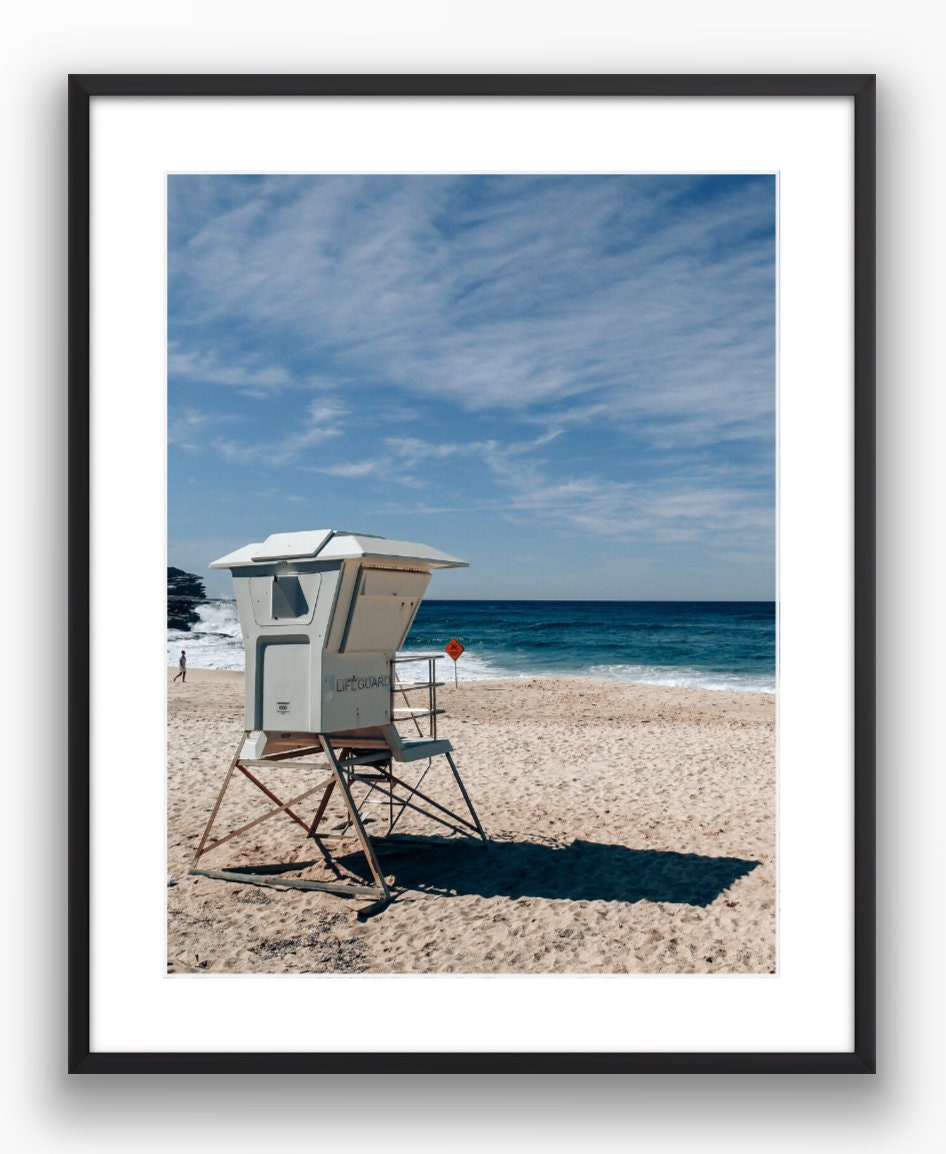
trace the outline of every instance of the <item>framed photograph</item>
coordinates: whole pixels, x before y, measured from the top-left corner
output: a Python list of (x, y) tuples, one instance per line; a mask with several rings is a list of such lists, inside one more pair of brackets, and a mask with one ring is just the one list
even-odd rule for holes
[(135, 76), (97, 75), (69, 78), (70, 548), (70, 1071), (78, 1073), (874, 1073), (874, 817), (874, 76)]

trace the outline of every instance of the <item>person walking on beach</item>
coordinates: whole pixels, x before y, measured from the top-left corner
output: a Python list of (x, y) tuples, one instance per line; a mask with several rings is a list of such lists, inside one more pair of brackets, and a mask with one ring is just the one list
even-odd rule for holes
[(186, 654), (184, 650), (182, 650), (179, 660), (179, 673), (173, 678), (173, 682), (177, 682), (178, 678), (182, 679), (182, 684), (186, 682)]

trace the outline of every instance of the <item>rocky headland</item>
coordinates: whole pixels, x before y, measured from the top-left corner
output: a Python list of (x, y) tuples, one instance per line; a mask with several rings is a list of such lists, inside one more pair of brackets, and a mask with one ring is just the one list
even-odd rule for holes
[(167, 569), (167, 628), (187, 631), (199, 618), (195, 607), (207, 598), (203, 581), (198, 576), (170, 566)]

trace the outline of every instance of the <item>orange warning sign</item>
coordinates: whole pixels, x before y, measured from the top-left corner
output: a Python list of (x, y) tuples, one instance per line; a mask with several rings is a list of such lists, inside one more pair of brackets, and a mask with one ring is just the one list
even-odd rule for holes
[(455, 662), (464, 651), (464, 647), (456, 638), (452, 638), (446, 646), (445, 651)]

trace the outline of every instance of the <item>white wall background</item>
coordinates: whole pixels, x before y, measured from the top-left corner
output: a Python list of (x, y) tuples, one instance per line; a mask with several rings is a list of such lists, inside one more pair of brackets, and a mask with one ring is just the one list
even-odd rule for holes
[[(392, 1150), (461, 1147), (587, 1149), (590, 1143), (711, 1152), (933, 1148), (941, 1138), (938, 1098), (943, 1088), (943, 756), (938, 739), (942, 673), (943, 475), (944, 162), (942, 36), (934, 3), (824, 0), (765, 5), (755, 0), (681, 0), (662, 6), (621, 2), (361, 0), (348, 6), (305, 1), (167, 0), (147, 7), (109, 0), (51, 1), (7, 9), (1, 46), (3, 174), (0, 182), (2, 462), (6, 548), (3, 602), (14, 624), (5, 642), (5, 751), (2, 893), (6, 943), (0, 954), (5, 1012), (2, 1127), (12, 1150), (227, 1149), (236, 1152), (274, 1145), (380, 1141)], [(63, 576), (65, 563), (66, 75), (70, 72), (877, 72), (879, 76), (879, 530), (880, 1074), (875, 1078), (480, 1078), (388, 1079), (356, 1087), (345, 1079), (69, 1078), (65, 1075), (65, 697)]]

